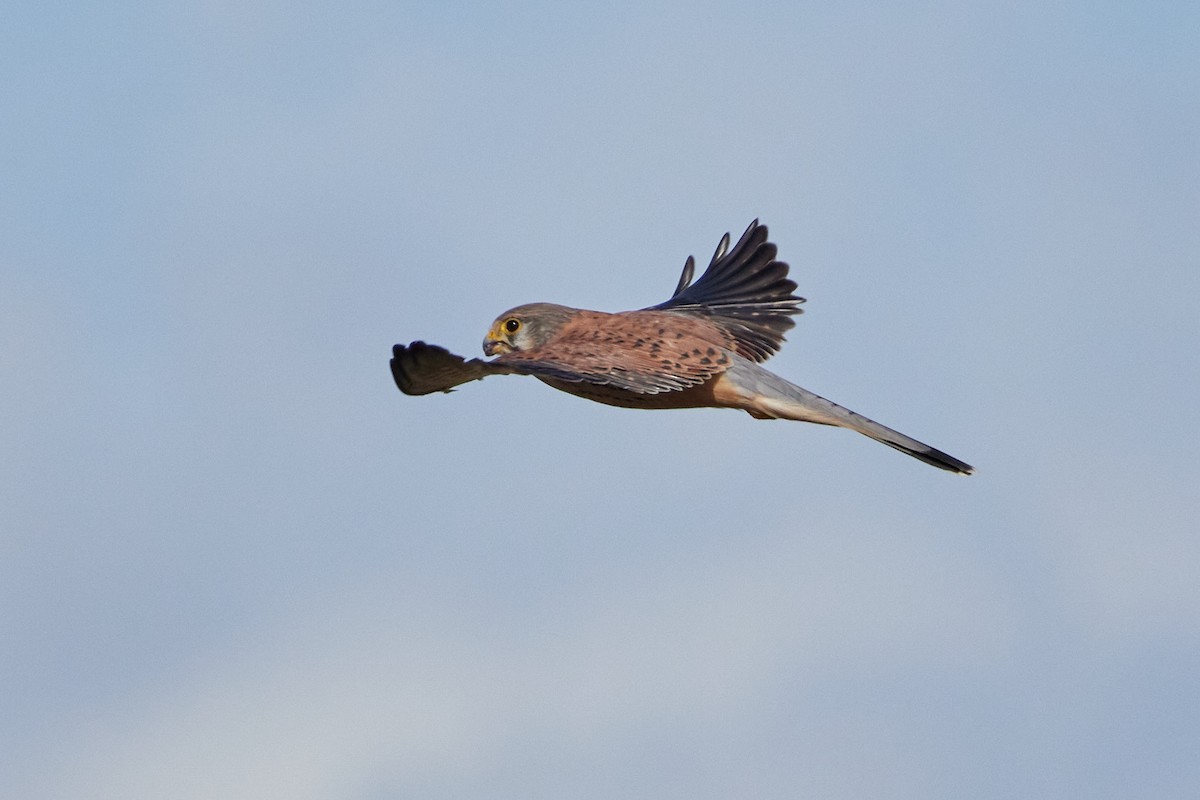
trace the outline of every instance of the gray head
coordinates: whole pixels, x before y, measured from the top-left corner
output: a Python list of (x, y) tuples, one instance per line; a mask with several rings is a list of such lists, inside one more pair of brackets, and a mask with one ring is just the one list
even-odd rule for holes
[(512, 352), (530, 350), (541, 346), (554, 337), (564, 325), (578, 314), (578, 309), (548, 303), (532, 303), (513, 308), (500, 315), (492, 324), (483, 342), (483, 351), (489, 356)]

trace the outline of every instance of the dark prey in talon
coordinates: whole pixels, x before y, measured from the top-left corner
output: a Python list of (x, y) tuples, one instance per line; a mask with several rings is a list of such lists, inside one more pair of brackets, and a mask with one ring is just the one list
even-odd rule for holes
[(496, 374), (532, 375), (555, 388), (600, 403), (636, 409), (666, 409), (708, 407), (741, 409), (757, 419), (786, 419), (849, 428), (934, 466), (959, 474), (971, 474), (975, 469), (962, 461), (801, 388), (759, 366), (779, 350), (803, 299), (793, 294), (798, 285), (788, 278), (788, 265), (776, 259), (777, 247), (768, 240), (768, 229), (755, 220), (731, 249), (728, 233), (721, 240), (705, 273), (693, 283), (695, 261), (690, 255), (671, 299), (642, 310), (608, 313), (544, 303), (521, 305), (496, 318), (482, 343), (489, 360), (465, 359), (437, 346), (418, 341), (394, 347), (391, 368), (397, 387), (407, 395), (448, 392), (455, 386)]

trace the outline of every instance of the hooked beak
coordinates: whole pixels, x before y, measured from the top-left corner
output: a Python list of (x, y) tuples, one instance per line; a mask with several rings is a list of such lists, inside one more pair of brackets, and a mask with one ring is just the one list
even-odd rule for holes
[(495, 338), (493, 333), (489, 333), (483, 342), (482, 349), (488, 357), (512, 351), (511, 346), (506, 342)]

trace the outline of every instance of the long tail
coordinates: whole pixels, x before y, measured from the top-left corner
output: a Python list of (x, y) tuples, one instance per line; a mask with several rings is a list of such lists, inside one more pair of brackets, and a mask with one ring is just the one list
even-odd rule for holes
[(943, 452), (795, 385), (763, 368), (744, 359), (737, 358), (733, 367), (722, 377), (732, 381), (743, 400), (743, 409), (757, 418), (774, 418), (804, 421), (847, 428), (858, 432), (933, 466), (959, 474), (969, 475), (975, 471), (972, 466)]

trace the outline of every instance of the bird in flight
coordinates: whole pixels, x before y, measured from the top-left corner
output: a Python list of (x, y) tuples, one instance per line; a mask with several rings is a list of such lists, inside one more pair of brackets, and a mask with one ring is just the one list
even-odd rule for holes
[(540, 302), (518, 306), (496, 317), (482, 344), (491, 360), (467, 359), (421, 341), (394, 345), (391, 370), (398, 389), (409, 396), (451, 391), (455, 386), (496, 374), (531, 375), (562, 391), (609, 405), (642, 409), (666, 409), (708, 407), (741, 409), (757, 419), (787, 419), (848, 428), (941, 469), (969, 476), (973, 466), (804, 389), (759, 366), (779, 349), (804, 299), (793, 294), (798, 285), (788, 278), (788, 264), (776, 260), (777, 246), (768, 241), (767, 227), (755, 220), (731, 249), (728, 233), (722, 238), (705, 273), (693, 283), (695, 260), (689, 256), (674, 294), (664, 303), (634, 311), (606, 313)]

